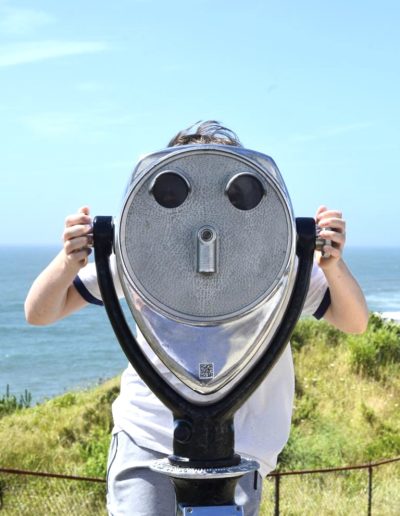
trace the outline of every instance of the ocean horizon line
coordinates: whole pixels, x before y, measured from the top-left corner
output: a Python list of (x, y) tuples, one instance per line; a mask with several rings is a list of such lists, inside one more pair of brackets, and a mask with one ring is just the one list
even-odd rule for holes
[[(0, 243), (0, 248), (15, 248), (40, 248), (44, 249), (57, 248), (62, 248), (61, 237), (59, 243), (45, 243), (41, 242), (37, 243), (30, 242), (24, 243), (3, 243), (5, 242)], [(400, 250), (400, 245), (387, 244), (389, 245), (353, 244), (347, 244), (344, 252), (351, 250), (375, 250), (373, 249), (380, 250), (387, 249)]]

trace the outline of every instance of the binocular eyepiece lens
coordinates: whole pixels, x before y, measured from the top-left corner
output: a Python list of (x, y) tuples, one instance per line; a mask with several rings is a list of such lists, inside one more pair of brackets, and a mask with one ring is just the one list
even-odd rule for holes
[(190, 188), (187, 180), (177, 173), (168, 171), (160, 174), (155, 178), (150, 190), (158, 204), (159, 204), (165, 208), (176, 208), (183, 204), (189, 194)]
[(241, 174), (232, 178), (229, 182), (226, 188), (226, 193), (233, 206), (240, 210), (248, 211), (255, 208), (260, 202), (265, 193), (265, 190), (263, 185), (259, 179), (253, 175), (249, 174)]

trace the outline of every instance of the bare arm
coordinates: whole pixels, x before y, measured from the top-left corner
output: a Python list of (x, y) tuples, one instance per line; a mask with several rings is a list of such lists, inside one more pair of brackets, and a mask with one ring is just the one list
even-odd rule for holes
[(318, 257), (317, 261), (324, 273), (330, 289), (331, 303), (324, 316), (327, 321), (346, 333), (363, 333), (366, 329), (368, 322), (368, 310), (364, 296), (360, 287), (343, 260), (342, 255), (346, 237), (345, 229), (346, 225), (340, 211), (328, 210), (325, 206), (321, 206), (317, 212), (316, 218), (318, 225), (322, 228), (321, 237), (332, 240), (332, 246), (324, 246), (324, 251), (330, 254), (329, 258)]
[(79, 270), (87, 264), (87, 257), (91, 250), (89, 246), (92, 244), (91, 221), (88, 207), (83, 207), (77, 213), (66, 218), (63, 240), (64, 244), (63, 249), (35, 280), (27, 296), (25, 303), (25, 315), (28, 322), (34, 325), (43, 325), (50, 324), (81, 308), (87, 304), (77, 291), (72, 283)]

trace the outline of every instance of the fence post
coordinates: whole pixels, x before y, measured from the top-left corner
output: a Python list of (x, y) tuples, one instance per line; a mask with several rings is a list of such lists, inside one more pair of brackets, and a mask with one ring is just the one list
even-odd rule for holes
[(280, 475), (278, 472), (275, 477), (275, 501), (274, 512), (274, 516), (279, 516), (280, 512)]
[(372, 512), (372, 482), (373, 470), (372, 466), (369, 466), (368, 469), (368, 510), (367, 512), (368, 516), (371, 516)]
[(0, 510), (3, 509), (3, 492), (4, 484), (2, 479), (0, 479)]

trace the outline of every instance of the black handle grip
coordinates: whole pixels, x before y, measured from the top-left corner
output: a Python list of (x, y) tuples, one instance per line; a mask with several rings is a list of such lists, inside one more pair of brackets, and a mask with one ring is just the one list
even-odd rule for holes
[(123, 311), (116, 293), (109, 262), (114, 239), (114, 226), (112, 217), (106, 216), (96, 216), (93, 222), (93, 232), (95, 259), (99, 287), (106, 311), (115, 334), (126, 356), (141, 378), (148, 386), (170, 410), (178, 413), (187, 412), (189, 403), (185, 400), (175, 391), (170, 386), (155, 370), (143, 352), (126, 321)]

